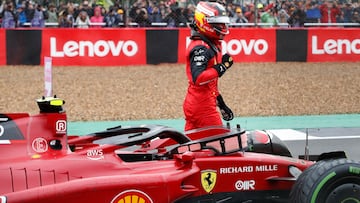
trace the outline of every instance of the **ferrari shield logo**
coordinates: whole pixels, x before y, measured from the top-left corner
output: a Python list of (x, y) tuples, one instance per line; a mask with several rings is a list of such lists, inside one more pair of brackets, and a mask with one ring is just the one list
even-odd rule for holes
[(201, 172), (201, 181), (203, 189), (208, 193), (212, 191), (216, 183), (217, 175), (216, 170), (204, 170), (202, 171)]

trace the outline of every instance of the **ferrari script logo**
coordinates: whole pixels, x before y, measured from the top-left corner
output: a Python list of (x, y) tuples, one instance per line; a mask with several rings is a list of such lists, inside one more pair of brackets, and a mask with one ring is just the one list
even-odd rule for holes
[(208, 193), (212, 191), (216, 183), (217, 175), (216, 171), (214, 170), (203, 170), (205, 171), (201, 171), (201, 181), (203, 189)]

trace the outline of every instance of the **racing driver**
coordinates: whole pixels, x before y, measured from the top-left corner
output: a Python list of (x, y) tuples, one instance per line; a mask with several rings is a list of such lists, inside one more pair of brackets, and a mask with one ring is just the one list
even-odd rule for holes
[(229, 121), (233, 119), (233, 113), (230, 108), (226, 105), (221, 95), (218, 90), (218, 79), (232, 66), (233, 62), (232, 57), (227, 54), (222, 55), (221, 44), (221, 40), (229, 33), (228, 26), (230, 22), (225, 9), (220, 3), (214, 2), (206, 2), (202, 1), (197, 4), (194, 17), (194, 21), (191, 25), (191, 40), (186, 52), (186, 72), (188, 80), (188, 90), (183, 105), (183, 109), (186, 122), (185, 127), (185, 131), (208, 126), (215, 126), (222, 125), (222, 121), (217, 108), (218, 106), (222, 116), (225, 121)]

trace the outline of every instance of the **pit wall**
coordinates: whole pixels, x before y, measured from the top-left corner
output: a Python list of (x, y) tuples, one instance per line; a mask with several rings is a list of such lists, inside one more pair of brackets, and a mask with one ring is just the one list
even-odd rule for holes
[[(44, 29), (0, 29), (0, 65), (43, 65), (45, 56), (52, 57), (52, 63), (56, 66), (116, 66), (139, 65), (167, 63), (185, 63), (185, 50), (189, 41), (190, 29), (186, 28), (172, 29), (157, 28), (85, 29), (75, 29), (48, 28)], [(360, 29), (352, 28), (306, 28), (302, 29), (260, 28), (230, 28), (230, 33), (222, 43), (223, 51), (232, 55), (235, 62), (278, 62), (283, 61), (292, 62), (353, 62), (360, 61)]]

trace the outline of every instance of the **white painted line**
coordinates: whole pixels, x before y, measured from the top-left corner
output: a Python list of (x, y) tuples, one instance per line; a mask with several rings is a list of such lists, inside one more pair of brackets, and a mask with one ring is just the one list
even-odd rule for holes
[[(291, 129), (276, 129), (272, 130), (265, 130), (275, 135), (280, 139), (283, 141), (291, 141), (306, 140), (306, 133), (298, 131)], [(325, 136), (327, 137), (312, 136), (311, 133), (307, 133), (309, 134), (308, 139), (311, 140), (326, 140), (345, 139), (360, 139), (360, 135), (344, 136)]]

